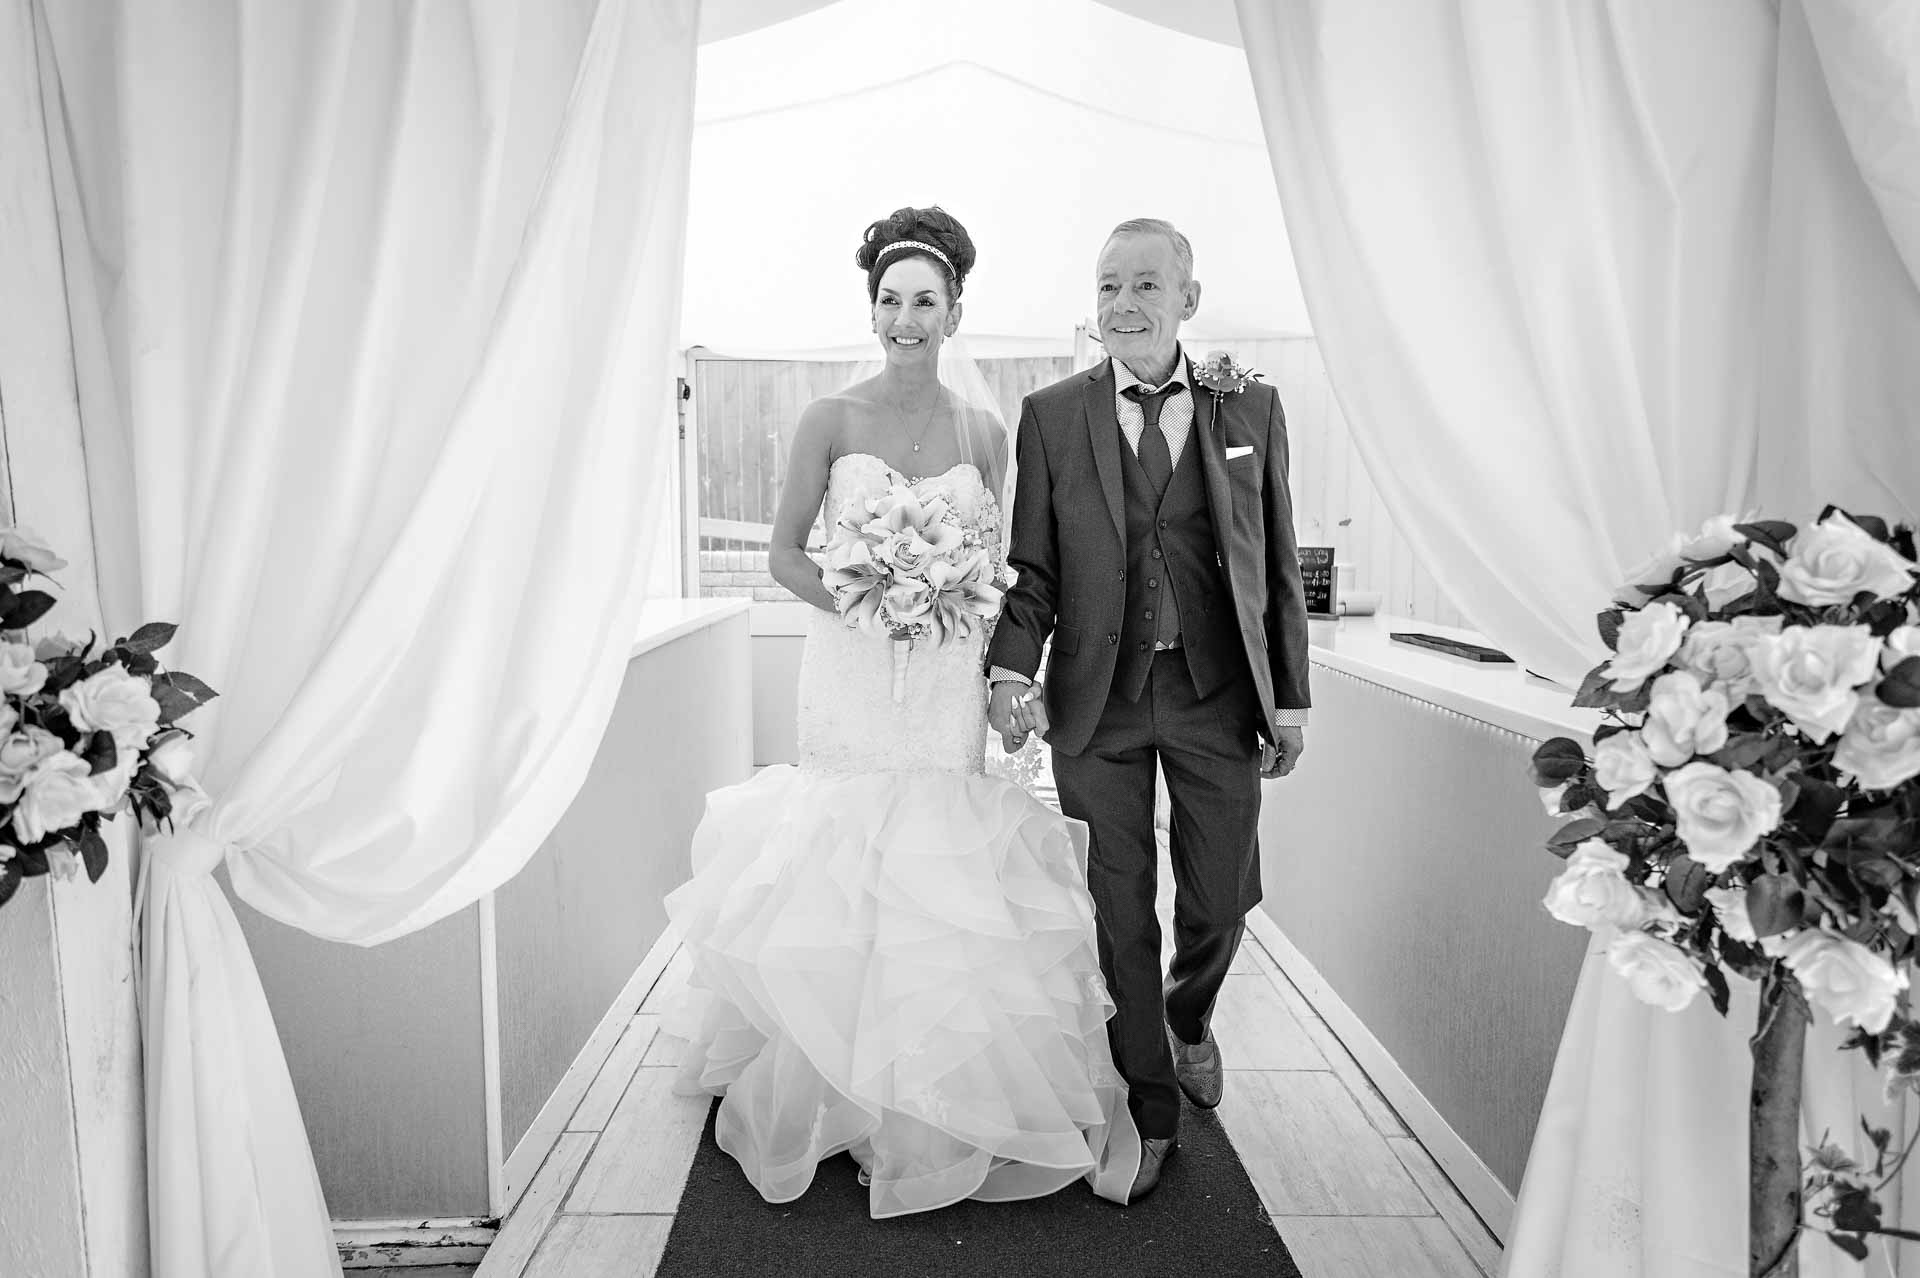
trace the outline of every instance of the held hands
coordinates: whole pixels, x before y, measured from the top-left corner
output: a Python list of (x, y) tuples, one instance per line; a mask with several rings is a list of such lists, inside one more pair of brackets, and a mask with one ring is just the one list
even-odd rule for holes
[(1042, 687), (1038, 685), (1024, 686), (1013, 680), (1001, 680), (992, 686), (988, 713), (989, 725), (1002, 736), (1004, 752), (1011, 754), (1023, 747), (1029, 734), (1036, 733), (1044, 739), (1050, 728)]
[(1301, 727), (1277, 727), (1275, 731), (1278, 746), (1262, 741), (1260, 745), (1260, 769), (1262, 780), (1272, 780), (1290, 775), (1305, 750), (1304, 731)]

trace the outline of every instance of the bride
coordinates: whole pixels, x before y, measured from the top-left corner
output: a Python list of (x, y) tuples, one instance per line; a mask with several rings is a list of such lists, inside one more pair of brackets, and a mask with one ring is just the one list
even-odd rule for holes
[(1000, 563), (1009, 450), (1005, 425), (984, 393), (968, 398), (940, 376), (942, 347), (961, 323), (961, 289), (976, 254), (963, 226), (936, 207), (900, 210), (869, 227), (857, 253), (884, 362), (879, 374), (808, 405), (796, 429), (773, 533), (772, 574), (814, 611), (799, 678), (800, 766), (770, 766), (747, 783), (714, 792), (693, 843), (694, 875), (666, 903), (693, 960), (692, 993), (674, 1028), (690, 1041), (678, 1086), (722, 1097), (715, 1137), (768, 1202), (788, 1202), (806, 1191), (820, 1162), (845, 1150), (858, 1162), (874, 1218), (935, 1209), (967, 1198), (1010, 1200), (1046, 1195), (1084, 1177), (1103, 1198), (1128, 1200), (1140, 1153), (1106, 1035), (1112, 1006), (1098, 968), (1085, 875), (1087, 832), (1007, 780), (986, 776), (985, 634), (911, 650), (896, 688), (894, 642), (847, 627), (805, 546), (817, 515), (831, 532), (843, 512), (903, 484), (922, 497), (941, 497)]

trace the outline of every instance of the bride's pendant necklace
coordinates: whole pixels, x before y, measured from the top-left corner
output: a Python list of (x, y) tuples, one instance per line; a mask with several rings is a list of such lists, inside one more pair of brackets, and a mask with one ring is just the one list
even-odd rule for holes
[[(940, 405), (943, 396), (940, 388), (936, 386), (935, 395), (926, 417), (923, 421), (919, 430), (911, 438), (911, 451), (917, 454), (922, 451), (922, 444)], [(906, 414), (896, 406), (894, 410), (903, 429), (907, 428), (909, 419)]]

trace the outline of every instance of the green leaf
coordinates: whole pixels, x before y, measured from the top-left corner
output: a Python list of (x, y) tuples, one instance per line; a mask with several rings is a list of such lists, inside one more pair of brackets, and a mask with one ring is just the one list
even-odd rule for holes
[(1533, 754), (1531, 772), (1533, 783), (1540, 788), (1551, 788), (1571, 780), (1585, 770), (1588, 762), (1581, 746), (1570, 738), (1556, 737), (1542, 743)]
[(1606, 821), (1594, 818), (1584, 818), (1563, 824), (1549, 840), (1547, 845), (1549, 850), (1562, 857), (1568, 856), (1577, 845), (1588, 839), (1598, 837), (1606, 827)]
[(1721, 750), (1707, 757), (1713, 762), (1728, 771), (1750, 769), (1767, 757), (1773, 749), (1773, 743), (1763, 735), (1754, 732), (1733, 736)]
[(1617, 699), (1603, 665), (1595, 668), (1587, 674), (1573, 701), (1574, 706), (1580, 708), (1604, 708), (1614, 705)]
[(1597, 616), (1598, 633), (1602, 641), (1610, 651), (1617, 651), (1619, 633), (1624, 617), (1624, 611), (1618, 607), (1601, 612)]
[(1822, 841), (1822, 845), (1831, 849), (1853, 849), (1884, 850), (1894, 845), (1897, 840), (1900, 823), (1895, 817), (1880, 815), (1838, 819), (1832, 822)]
[(0, 906), (4, 906), (15, 893), (23, 880), (23, 876), (15, 860), (11, 859), (0, 866)]
[(79, 853), (83, 861), (90, 881), (97, 883), (107, 868), (108, 860), (108, 849), (96, 826), (88, 825), (82, 829), (79, 844)]
[(121, 663), (129, 673), (151, 679), (158, 673), (158, 662), (152, 655), (141, 653), (125, 653), (122, 657)]
[(1786, 553), (1785, 545), (1797, 534), (1798, 529), (1790, 522), (1769, 520), (1735, 525), (1734, 531), (1783, 557)]
[(1877, 540), (1883, 542), (1889, 541), (1891, 534), (1889, 527), (1882, 517), (1874, 515), (1857, 515), (1843, 510), (1839, 510), (1849, 519)]
[(1854, 1185), (1838, 1185), (1835, 1189), (1835, 1208), (1832, 1218), (1835, 1229), (1851, 1233), (1876, 1232), (1880, 1230), (1882, 1209), (1868, 1188)]
[(1857, 882), (1888, 891), (1895, 889), (1906, 878), (1906, 871), (1898, 862), (1888, 857), (1875, 856), (1853, 865), (1850, 870)]
[(1730, 999), (1730, 991), (1726, 977), (1718, 965), (1710, 964), (1705, 967), (1703, 972), (1712, 1005), (1718, 1013), (1724, 1017), (1728, 1014)]
[(155, 623), (142, 624), (130, 638), (120, 641), (116, 646), (133, 653), (149, 654), (158, 650), (172, 640), (177, 628), (173, 623)]
[(1864, 1238), (1856, 1234), (1844, 1234), (1831, 1231), (1822, 1231), (1834, 1245), (1856, 1261), (1865, 1263), (1869, 1258), (1870, 1250)]
[(1663, 887), (1668, 898), (1681, 913), (1691, 917), (1700, 914), (1706, 903), (1705, 893), (1712, 886), (1713, 874), (1684, 854), (1674, 858), (1668, 867)]
[(54, 597), (42, 591), (24, 591), (15, 595), (0, 615), (0, 630), (20, 630), (25, 629), (41, 619), (56, 603)]
[(1906, 657), (1896, 664), (1880, 681), (1876, 693), (1882, 701), (1891, 706), (1905, 709), (1920, 707), (1920, 655)]
[(81, 757), (89, 766), (91, 775), (98, 775), (111, 769), (116, 764), (118, 753), (116, 744), (110, 732), (98, 731), (92, 734)]
[(1818, 843), (1825, 838), (1846, 798), (1845, 789), (1812, 776), (1802, 774), (1798, 781), (1798, 790), (1791, 808), (1786, 810), (1786, 817), (1810, 839)]
[(1756, 935), (1763, 937), (1778, 935), (1801, 925), (1803, 916), (1805, 897), (1801, 888), (1788, 876), (1764, 873), (1748, 886), (1747, 907)]
[(152, 679), (152, 693), (161, 710), (160, 723), (170, 724), (215, 698), (218, 694), (197, 678), (183, 672), (168, 672)]

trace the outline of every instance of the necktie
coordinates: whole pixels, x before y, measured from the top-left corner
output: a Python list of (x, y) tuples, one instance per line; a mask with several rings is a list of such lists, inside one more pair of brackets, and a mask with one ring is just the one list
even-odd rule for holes
[(1169, 446), (1159, 424), (1164, 403), (1173, 394), (1184, 389), (1178, 382), (1170, 382), (1156, 391), (1149, 391), (1142, 385), (1128, 386), (1122, 393), (1140, 405), (1144, 415), (1144, 426), (1138, 443), (1138, 458), (1158, 498), (1165, 493), (1173, 472), (1173, 464)]

